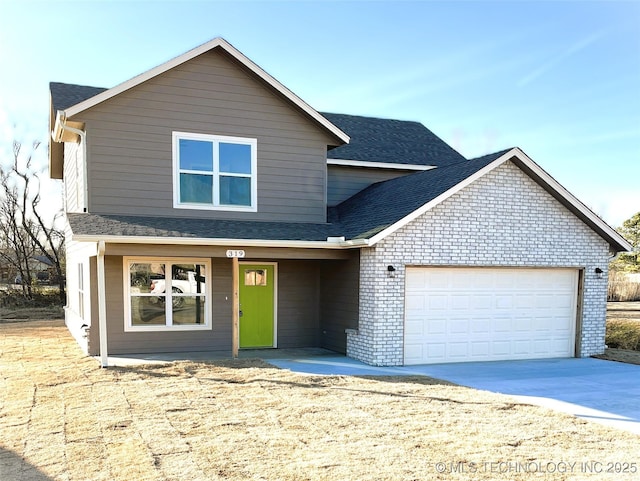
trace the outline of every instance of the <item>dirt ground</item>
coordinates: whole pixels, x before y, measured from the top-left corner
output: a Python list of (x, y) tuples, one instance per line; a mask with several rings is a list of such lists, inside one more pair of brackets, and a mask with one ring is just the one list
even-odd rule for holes
[(183, 362), (169, 365), (100, 369), (96, 360), (83, 356), (61, 322), (32, 321), (0, 325), (0, 480), (32, 481), (261, 480), (411, 480), (434, 479), (514, 480), (527, 479), (637, 479), (640, 461), (637, 436), (542, 408), (520, 404), (505, 396), (460, 387), (423, 377), (370, 378), (300, 375), (254, 360), (207, 363)]

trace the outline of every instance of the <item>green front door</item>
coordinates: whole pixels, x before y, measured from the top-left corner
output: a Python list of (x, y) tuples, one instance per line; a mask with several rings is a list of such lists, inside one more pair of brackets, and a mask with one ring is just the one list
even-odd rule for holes
[(240, 306), (239, 329), (239, 348), (247, 348), (274, 347), (274, 288), (275, 284), (274, 273), (274, 265), (250, 264), (241, 263), (239, 267), (239, 298)]

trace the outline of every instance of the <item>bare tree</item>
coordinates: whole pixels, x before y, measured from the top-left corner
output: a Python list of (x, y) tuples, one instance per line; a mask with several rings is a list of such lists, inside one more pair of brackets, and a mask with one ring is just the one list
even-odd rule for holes
[(64, 233), (55, 226), (58, 214), (52, 219), (45, 219), (41, 211), (41, 187), (39, 174), (33, 165), (33, 157), (40, 146), (40, 142), (34, 142), (29, 153), (23, 159), (22, 152), (22, 144), (14, 140), (12, 165), (8, 168), (0, 167), (0, 193), (4, 197), (0, 199), (1, 235), (6, 246), (5, 261), (9, 262), (8, 257), (12, 257), (15, 266), (22, 278), (23, 291), (27, 297), (31, 297), (32, 274), (29, 262), (37, 252), (48, 259), (55, 270), (60, 286), (60, 299), (63, 304), (66, 298), (64, 282)]
[(19, 208), (19, 193), (11, 181), (10, 173), (0, 167), (0, 182), (3, 196), (0, 202), (0, 236), (2, 244), (0, 255), (6, 264), (13, 267), (13, 271), (17, 273), (20, 279), (24, 295), (29, 298), (33, 295), (31, 291), (32, 277), (29, 260), (36, 254), (36, 248), (32, 241), (31, 236), (25, 232)]

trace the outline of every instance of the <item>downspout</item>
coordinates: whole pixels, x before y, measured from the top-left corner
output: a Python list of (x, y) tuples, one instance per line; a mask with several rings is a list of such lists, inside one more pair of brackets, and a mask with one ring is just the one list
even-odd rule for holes
[(99, 333), (100, 357), (101, 367), (108, 367), (108, 353), (107, 332), (106, 309), (106, 293), (105, 270), (105, 260), (104, 256), (105, 250), (105, 241), (98, 241), (97, 258), (98, 296), (98, 317)]
[[(58, 111), (56, 121), (56, 127), (59, 126), (59, 132), (54, 140), (57, 142), (62, 142), (62, 132), (67, 131), (73, 133), (79, 136), (82, 147), (82, 157), (83, 167), (82, 171), (83, 183), (83, 212), (88, 212), (88, 200), (87, 161), (86, 132), (66, 124), (66, 113), (63, 111)], [(58, 131), (57, 128), (54, 130)]]

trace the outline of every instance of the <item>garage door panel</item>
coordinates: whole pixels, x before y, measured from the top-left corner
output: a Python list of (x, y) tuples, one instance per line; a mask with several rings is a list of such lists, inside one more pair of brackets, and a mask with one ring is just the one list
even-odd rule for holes
[(526, 356), (531, 350), (531, 342), (528, 340), (514, 340), (513, 345), (513, 352), (515, 356)]
[(536, 304), (536, 297), (528, 293), (526, 294), (517, 294), (515, 297), (515, 309), (530, 309), (535, 308)]
[(523, 281), (523, 276), (518, 276), (514, 273), (506, 270), (502, 272), (500, 276), (495, 276), (495, 272), (488, 270), (484, 272), (486, 276), (491, 277), (492, 281), (487, 283), (487, 285), (498, 289), (514, 287), (517, 283)]
[(534, 353), (539, 354), (544, 354), (548, 352), (555, 352), (556, 350), (554, 345), (552, 341), (548, 340), (538, 340), (533, 342), (533, 349)]
[(493, 298), (490, 294), (483, 294), (481, 293), (469, 299), (470, 300), (469, 307), (476, 311), (487, 310), (491, 310)]
[(498, 295), (496, 296), (495, 297), (495, 309), (503, 310), (508, 309), (512, 309), (513, 307), (513, 296), (511, 295)]
[(427, 271), (419, 269), (409, 269), (406, 273), (407, 280), (410, 287), (415, 285), (419, 286), (426, 287), (425, 281), (426, 277), (429, 273)]
[(445, 295), (440, 295), (436, 294), (428, 298), (428, 305), (430, 310), (448, 310), (448, 297)]
[(424, 361), (426, 357), (423, 352), (423, 344), (405, 344), (405, 364), (416, 364)]
[(533, 326), (533, 330), (534, 332), (550, 334), (554, 327), (554, 318), (538, 316)]
[(503, 359), (507, 357), (511, 354), (511, 343), (508, 339), (503, 341), (495, 341), (491, 343), (492, 351), (492, 355)]
[(447, 323), (444, 319), (435, 319), (437, 320), (432, 320), (427, 324), (428, 328), (427, 329), (427, 333), (431, 335), (446, 335)]
[(460, 294), (452, 295), (450, 298), (449, 308), (455, 310), (465, 310), (465, 311), (469, 309), (469, 298), (461, 293)]
[(421, 336), (426, 333), (424, 331), (425, 324), (422, 318), (416, 319), (407, 319), (405, 325), (406, 336)]
[(468, 333), (469, 329), (469, 321), (466, 319), (454, 319), (449, 322), (449, 326), (448, 333), (452, 335), (457, 335), (462, 334), (466, 337)]
[(450, 281), (449, 276), (434, 275), (434, 273), (429, 273), (429, 275), (425, 276), (423, 283), (427, 287), (431, 289), (438, 290), (446, 290), (451, 286), (449, 285)]
[(491, 319), (472, 319), (470, 322), (470, 332), (476, 336), (484, 334), (488, 335), (490, 332)]
[(429, 345), (426, 351), (427, 355), (427, 359), (431, 362), (443, 362), (446, 358), (446, 343), (434, 343)]
[(429, 299), (419, 293), (412, 293), (407, 295), (406, 302), (407, 307), (408, 311), (413, 311), (420, 312), (424, 310), (427, 305), (428, 300)]
[(492, 332), (497, 333), (507, 333), (512, 330), (511, 323), (511, 318), (500, 318), (498, 319), (494, 319), (492, 323)]
[(448, 346), (448, 356), (452, 359), (461, 358), (465, 358), (469, 356), (468, 347), (468, 342), (449, 342), (447, 348)]
[(490, 341), (475, 341), (470, 343), (471, 355), (475, 358), (488, 356), (490, 352)]
[[(406, 291), (405, 364), (508, 359), (525, 359), (551, 357), (572, 357), (574, 348), (577, 293), (577, 269), (473, 268), (407, 268)], [(421, 322), (423, 329), (416, 327)]]

